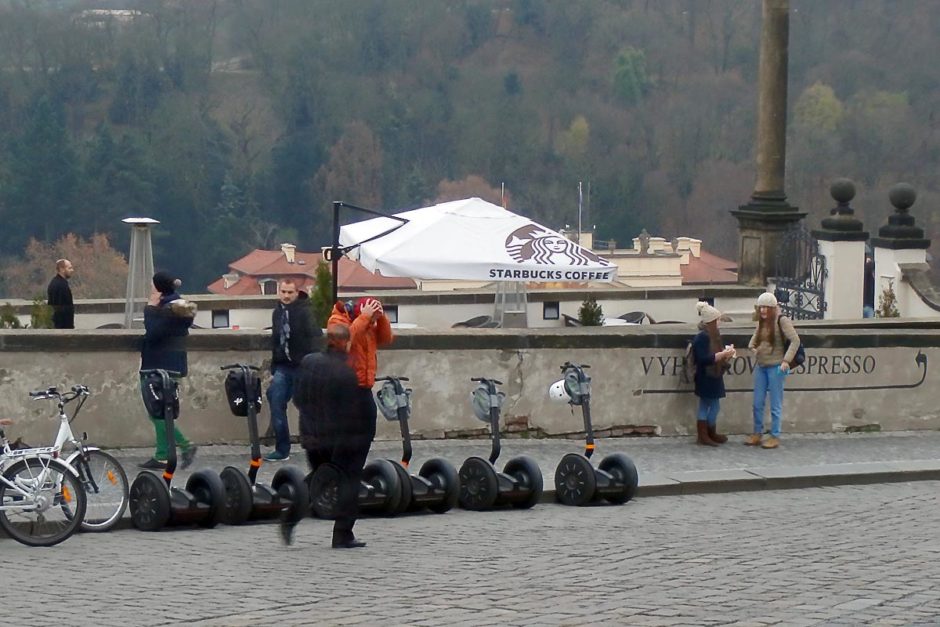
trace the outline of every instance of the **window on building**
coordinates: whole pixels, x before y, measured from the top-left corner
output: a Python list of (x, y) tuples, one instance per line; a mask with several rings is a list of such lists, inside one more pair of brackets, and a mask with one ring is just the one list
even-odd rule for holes
[(560, 306), (558, 301), (547, 301), (543, 303), (543, 320), (558, 320), (560, 317)]
[(276, 280), (272, 279), (265, 279), (260, 281), (262, 288), (262, 294), (267, 295), (277, 295), (278, 291), (278, 284)]
[(398, 323), (398, 306), (383, 306), (383, 310), (386, 316), (390, 323)]
[(229, 321), (229, 310), (212, 310), (212, 328), (227, 328), (230, 326)]

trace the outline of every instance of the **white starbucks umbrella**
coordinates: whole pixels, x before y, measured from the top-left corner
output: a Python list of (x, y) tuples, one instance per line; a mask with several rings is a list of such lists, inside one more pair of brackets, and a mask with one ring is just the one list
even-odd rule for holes
[[(471, 198), (395, 214), (399, 220), (381, 217), (344, 226), (340, 229), (339, 242), (343, 248), (353, 247), (348, 254), (368, 269), (387, 276), (423, 279), (449, 279), (483, 281), (529, 281), (533, 282), (574, 281), (613, 281), (616, 277), (616, 266), (556, 232), (529, 219), (478, 198)], [(392, 229), (388, 234), (375, 237)]]

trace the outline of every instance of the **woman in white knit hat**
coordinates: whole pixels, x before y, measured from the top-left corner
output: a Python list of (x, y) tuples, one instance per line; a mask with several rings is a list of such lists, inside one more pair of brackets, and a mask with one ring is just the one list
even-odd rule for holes
[(735, 352), (733, 346), (725, 346), (718, 328), (721, 312), (706, 302), (701, 301), (696, 304), (699, 321), (699, 332), (692, 341), (692, 348), (696, 367), (694, 381), (696, 394), (699, 398), (697, 417), (697, 444), (715, 447), (727, 441), (727, 437), (717, 432), (717, 419), (720, 408), (720, 399), (726, 396), (723, 377), (725, 365), (734, 357)]
[[(779, 314), (778, 303), (773, 293), (765, 292), (758, 297), (756, 306), (757, 326), (754, 334), (749, 341), (749, 347), (756, 355), (757, 364), (754, 371), (753, 422), (753, 433), (745, 439), (745, 444), (769, 449), (778, 448), (781, 428), (784, 382), (800, 344), (800, 339), (790, 319)], [(770, 399), (771, 427), (769, 438), (763, 439), (764, 409), (768, 394)], [(791, 342), (789, 348), (785, 351), (784, 346), (787, 341)]]

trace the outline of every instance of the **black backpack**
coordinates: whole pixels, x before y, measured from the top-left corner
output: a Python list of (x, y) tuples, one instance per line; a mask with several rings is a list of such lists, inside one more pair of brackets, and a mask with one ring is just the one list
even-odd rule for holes
[[(793, 359), (789, 364), (790, 368), (795, 368), (801, 365), (805, 362), (806, 355), (805, 354), (804, 344), (801, 339), (799, 346)], [(784, 353), (788, 352), (791, 342), (783, 334), (782, 327), (780, 327), (780, 319), (779, 316), (777, 320), (778, 328), (784, 338)]]
[(164, 378), (154, 371), (144, 375), (142, 390), (142, 397), (148, 414), (158, 419), (166, 419), (165, 411), (166, 405), (164, 401), (165, 395), (169, 394), (172, 398), (170, 408), (173, 413), (173, 420), (179, 418), (179, 384), (175, 379), (167, 378), (168, 384), (168, 389), (164, 389)]
[(243, 417), (248, 416), (248, 399), (252, 398), (256, 415), (260, 411), (262, 404), (261, 384), (260, 377), (251, 372), (245, 372), (238, 370), (229, 370), (224, 382), (224, 388), (230, 409), (234, 416)]

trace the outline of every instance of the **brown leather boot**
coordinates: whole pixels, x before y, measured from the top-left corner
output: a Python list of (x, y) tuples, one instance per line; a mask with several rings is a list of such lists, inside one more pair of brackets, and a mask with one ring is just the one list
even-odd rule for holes
[(718, 433), (717, 430), (716, 425), (708, 425), (708, 435), (711, 440), (719, 444), (727, 443), (727, 436)]
[(697, 421), (697, 443), (701, 445), (717, 447), (719, 445), (709, 437), (708, 425), (706, 421)]

